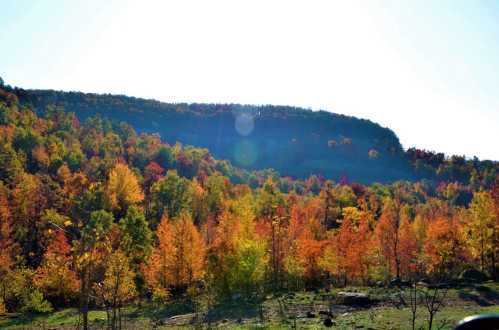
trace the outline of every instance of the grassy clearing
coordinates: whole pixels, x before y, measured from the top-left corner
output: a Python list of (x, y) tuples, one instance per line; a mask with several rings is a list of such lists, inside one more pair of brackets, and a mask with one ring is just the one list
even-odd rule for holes
[[(268, 296), (262, 304), (241, 301), (219, 304), (208, 313), (212, 328), (223, 329), (303, 329), (325, 329), (323, 322), (327, 316), (318, 312), (333, 310), (334, 329), (411, 329), (411, 313), (409, 308), (397, 303), (397, 289), (356, 287), (344, 289), (335, 289), (330, 292), (322, 291), (313, 293), (309, 292), (299, 292)], [(463, 317), (475, 314), (499, 312), (499, 283), (488, 283), (483, 285), (475, 285), (449, 290), (445, 307), (436, 316), (434, 329), (451, 329)], [(193, 306), (180, 303), (173, 303), (159, 308), (150, 305), (129, 307), (125, 311), (127, 329), (191, 329), (197, 325), (207, 329), (206, 314), (199, 314), (197, 323)], [(66, 309), (47, 315), (31, 316), (11, 315), (0, 318), (0, 329), (73, 329), (79, 321), (77, 309)], [(337, 294), (339, 291), (353, 291), (366, 293), (378, 302), (373, 307), (364, 309), (335, 305), (328, 301), (328, 296)], [(105, 326), (106, 315), (105, 311), (91, 311), (89, 317), (94, 328), (100, 329)], [(427, 328), (427, 312), (422, 304), (418, 310), (416, 328)], [(206, 310), (205, 302), (200, 302), (201, 310)], [(307, 317), (307, 312), (311, 312), (313, 317)]]

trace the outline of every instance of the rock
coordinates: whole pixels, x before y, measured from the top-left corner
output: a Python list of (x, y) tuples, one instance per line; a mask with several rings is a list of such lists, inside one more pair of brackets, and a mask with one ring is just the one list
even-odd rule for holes
[(468, 268), (461, 272), (460, 276), (459, 274), (459, 279), (464, 280), (462, 281), (477, 283), (481, 283), (485, 282), (488, 278), (486, 274), (476, 269), (472, 268)]
[(411, 285), (409, 281), (405, 281), (400, 279), (394, 279), (390, 281), (390, 287), (407, 287)]
[(308, 318), (315, 318), (316, 317), (315, 313), (309, 311), (309, 313), (308, 311), (306, 315), (307, 317)]
[(418, 283), (417, 281), (417, 286), (420, 287), (428, 287), (429, 285), (428, 283), (423, 281), (419, 281)]
[(332, 294), (322, 294), (321, 297), (322, 300), (327, 301), (331, 301), (335, 299), (335, 296)]
[(372, 303), (372, 302), (368, 295), (363, 293), (349, 292), (339, 292), (337, 298), (337, 303), (342, 305), (355, 306), (366, 306)]
[(332, 313), (328, 311), (326, 311), (322, 310), (317, 313), (320, 315), (324, 315), (328, 317), (333, 317)]
[(334, 323), (330, 318), (326, 318), (323, 323), (325, 327), (331, 327), (335, 324)]

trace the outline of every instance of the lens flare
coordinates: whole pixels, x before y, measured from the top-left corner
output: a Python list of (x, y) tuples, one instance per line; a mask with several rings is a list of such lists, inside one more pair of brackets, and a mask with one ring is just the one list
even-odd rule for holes
[(242, 114), (237, 114), (235, 120), (235, 128), (238, 133), (243, 136), (248, 136), (253, 131), (254, 127), (254, 120), (252, 115), (244, 113), (240, 113)]
[(248, 140), (244, 140), (238, 143), (237, 143), (234, 149), (234, 158), (237, 164), (237, 165), (246, 167), (250, 166), (254, 164), (258, 157), (258, 149), (253, 143)]

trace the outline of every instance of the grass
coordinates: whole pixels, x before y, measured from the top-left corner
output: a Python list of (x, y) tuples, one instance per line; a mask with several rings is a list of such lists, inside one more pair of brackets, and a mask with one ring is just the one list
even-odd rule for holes
[[(218, 329), (293, 329), (295, 325), (299, 329), (324, 329), (323, 321), (327, 317), (316, 312), (332, 307), (334, 312), (334, 329), (411, 329), (411, 310), (393, 303), (398, 291), (394, 289), (361, 287), (352, 288), (334, 289), (330, 292), (298, 292), (290, 294), (272, 295), (268, 296), (261, 306), (257, 303), (239, 301), (216, 305), (209, 313), (212, 325)], [(448, 290), (447, 303), (437, 315), (434, 322), (434, 329), (452, 329), (457, 322), (468, 315), (499, 312), (499, 283), (488, 283), (481, 285), (472, 285)], [(129, 307), (125, 311), (127, 322), (127, 329), (191, 329), (194, 310), (192, 305), (176, 302), (160, 307), (150, 305)], [(79, 319), (77, 309), (65, 309), (47, 315), (25, 316), (12, 314), (5, 317), (0, 317), (0, 329), (73, 329)], [(332, 305), (326, 300), (328, 295), (335, 295), (340, 291), (351, 291), (364, 292), (378, 301), (376, 305), (367, 309), (363, 309)], [(89, 318), (92, 324), (100, 329), (105, 324), (106, 316), (105, 311), (90, 311)], [(418, 309), (416, 327), (427, 329), (427, 312), (421, 304)], [(307, 311), (314, 311), (314, 317), (306, 318)], [(263, 310), (263, 319), (260, 317)]]
[[(77, 309), (71, 308), (62, 310), (46, 315), (30, 315), (12, 314), (5, 316), (7, 317), (0, 318), (0, 329), (34, 329), (46, 327), (54, 327), (54, 326), (62, 328), (72, 326), (78, 324), (79, 317)], [(106, 315), (105, 311), (91, 311), (89, 314), (89, 321), (93, 323), (105, 323)]]

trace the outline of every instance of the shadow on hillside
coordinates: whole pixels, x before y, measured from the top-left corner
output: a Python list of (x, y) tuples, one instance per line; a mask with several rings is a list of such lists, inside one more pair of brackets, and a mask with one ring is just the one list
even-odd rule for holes
[(184, 302), (175, 302), (166, 305), (159, 308), (152, 305), (145, 306), (141, 308), (138, 308), (128, 314), (128, 317), (137, 319), (138, 318), (146, 318), (154, 320), (164, 319), (179, 315), (193, 313), (194, 309), (192, 305), (188, 303)]
[(490, 306), (499, 303), (499, 291), (495, 289), (482, 285), (478, 285), (472, 288), (466, 288), (459, 290), (458, 294), (461, 299), (469, 301), (473, 301), (480, 306)]
[(256, 318), (259, 314), (259, 305), (256, 303), (239, 301), (235, 303), (231, 302), (223, 303), (219, 304), (210, 310), (206, 316), (210, 321), (215, 322), (225, 319), (232, 320), (244, 319), (249, 318)]

